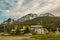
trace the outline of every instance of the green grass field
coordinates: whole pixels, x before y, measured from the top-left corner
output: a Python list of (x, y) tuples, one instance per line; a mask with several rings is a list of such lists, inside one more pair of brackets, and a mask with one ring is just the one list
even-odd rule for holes
[(32, 36), (32, 38), (36, 38), (36, 40), (60, 40), (60, 34), (46, 34), (42, 35), (36, 35)]

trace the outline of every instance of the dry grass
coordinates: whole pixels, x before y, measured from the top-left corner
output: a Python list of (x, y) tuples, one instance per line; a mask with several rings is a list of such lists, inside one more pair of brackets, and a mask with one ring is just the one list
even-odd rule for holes
[(21, 40), (30, 38), (31, 37), (21, 36), (0, 36), (0, 40)]
[(46, 34), (42, 35), (38, 35), (32, 36), (32, 38), (36, 38), (36, 40), (60, 40), (60, 34)]

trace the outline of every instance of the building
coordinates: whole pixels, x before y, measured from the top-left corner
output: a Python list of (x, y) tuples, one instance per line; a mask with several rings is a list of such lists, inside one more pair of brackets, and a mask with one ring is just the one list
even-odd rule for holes
[(37, 34), (45, 34), (45, 31), (42, 25), (31, 25), (31, 29), (32, 33)]

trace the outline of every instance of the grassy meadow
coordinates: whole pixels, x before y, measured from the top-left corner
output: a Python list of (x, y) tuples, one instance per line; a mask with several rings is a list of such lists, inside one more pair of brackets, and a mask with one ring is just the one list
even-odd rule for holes
[(37, 40), (60, 40), (60, 34), (46, 34), (42, 35), (35, 35), (31, 37), (34, 38)]

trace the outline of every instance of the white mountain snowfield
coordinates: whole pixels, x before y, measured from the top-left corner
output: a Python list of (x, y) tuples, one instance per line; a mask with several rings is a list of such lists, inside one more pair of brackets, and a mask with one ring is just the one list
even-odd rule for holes
[[(11, 18), (16, 18), (17, 19), (27, 14), (29, 14), (29, 13), (35, 13), (39, 15), (39, 14), (46, 13), (46, 12), (49, 12), (57, 16), (60, 16), (60, 0), (0, 0), (0, 6), (1, 6), (0, 8), (0, 11), (2, 11), (3, 12), (3, 14), (2, 13), (0, 19), (2, 18), (2, 20), (0, 20), (1, 21), (8, 18), (11, 17)], [(7, 9), (4, 9), (4, 8), (6, 5), (4, 5), (2, 6), (2, 4), (9, 3), (9, 4), (6, 4), (9, 5), (9, 7), (7, 7)], [(6, 1), (2, 3), (2, 1)], [(3, 7), (1, 8), (1, 7)], [(4, 17), (6, 17), (4, 18)], [(11, 6), (10, 6), (11, 5)], [(1, 9), (2, 9), (2, 10)]]

